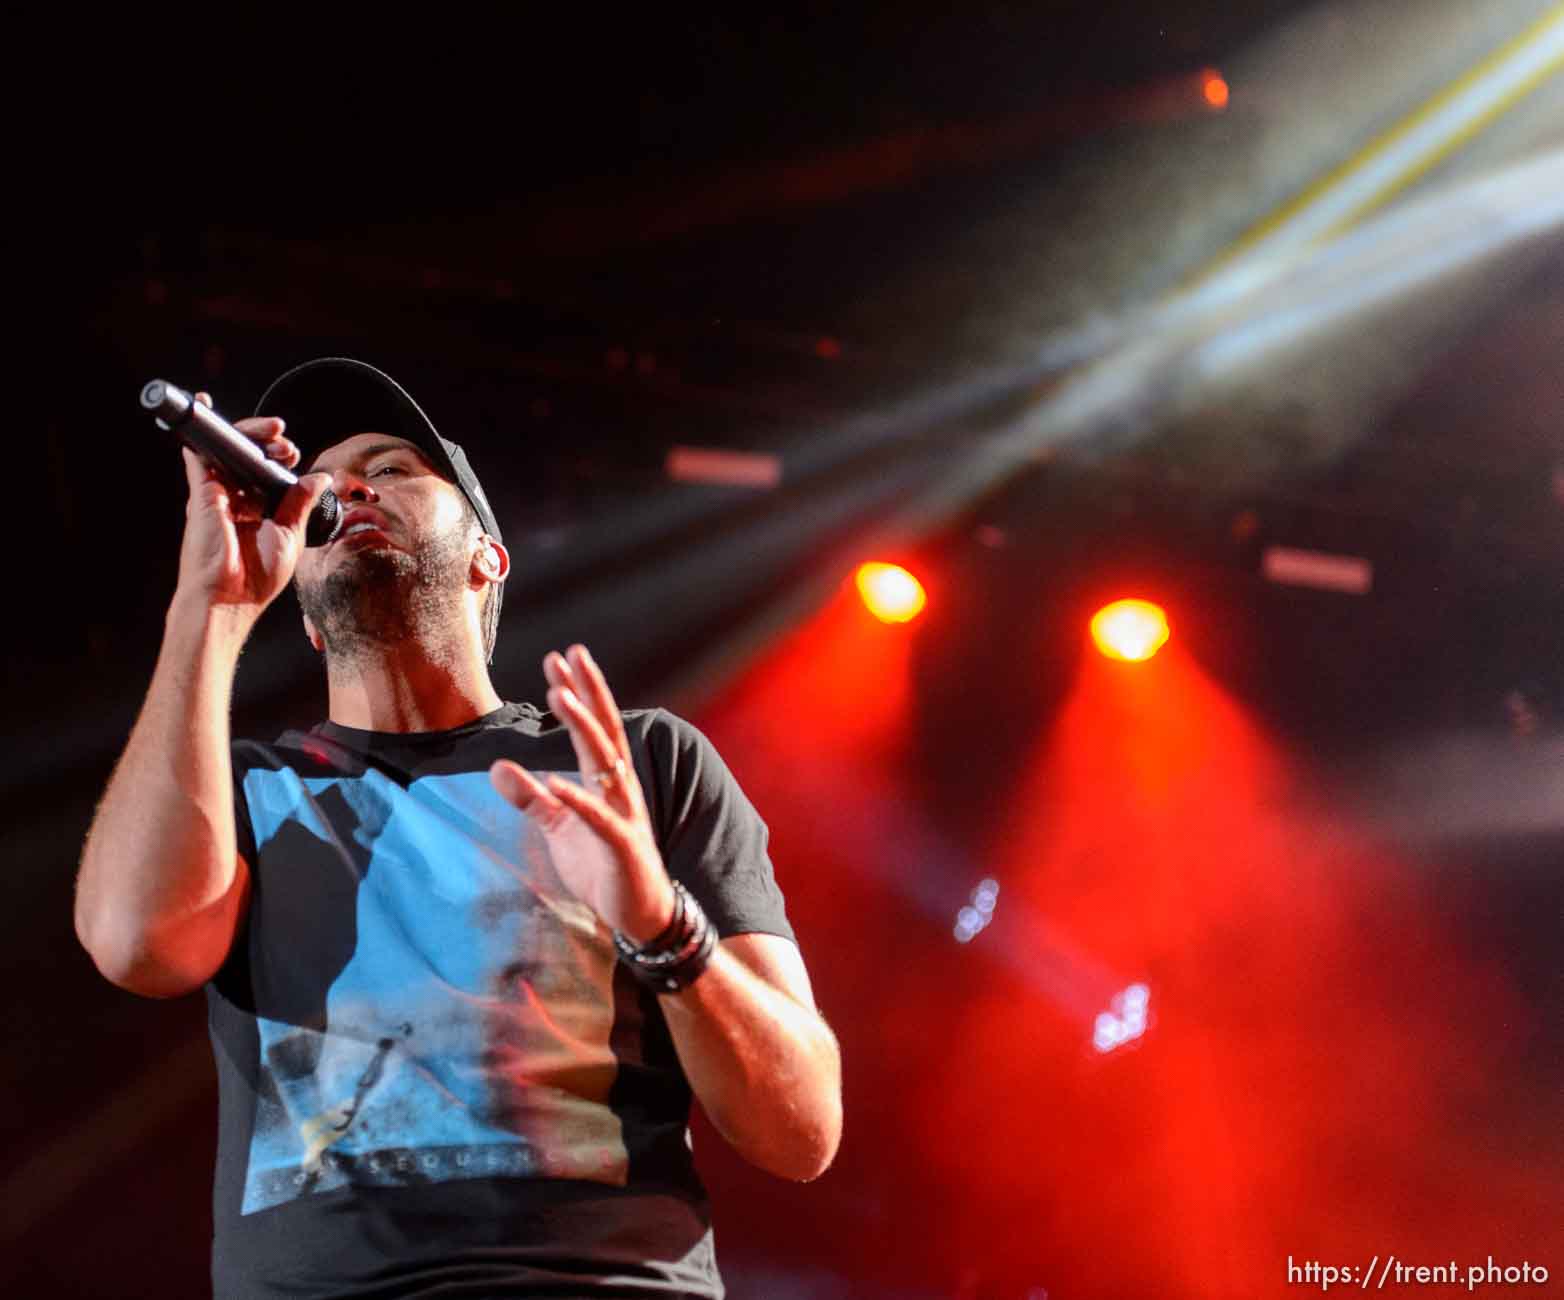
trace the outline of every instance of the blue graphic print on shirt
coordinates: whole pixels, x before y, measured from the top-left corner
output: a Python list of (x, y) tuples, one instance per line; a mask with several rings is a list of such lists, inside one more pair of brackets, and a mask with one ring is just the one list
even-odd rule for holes
[[(257, 1015), (262, 1074), (241, 1210), (245, 1215), (305, 1195), (347, 1185), (402, 1185), (506, 1174), (577, 1178), (624, 1185), (628, 1158), (619, 1119), (607, 1103), (617, 1064), (608, 1044), (613, 1021), (613, 947), (599, 919), (560, 884), (529, 820), (496, 792), (483, 771), (423, 776), (403, 786), (372, 767), (359, 776), (305, 777), (291, 770), (251, 769), (242, 780), (258, 853), (268, 869), (346, 871), (352, 880), (329, 897), (351, 899), (351, 952), (326, 989), (323, 1025), (297, 1024)], [(266, 861), (286, 826), (292, 860), (303, 833), (310, 848), (306, 861)], [(285, 959), (255, 972), (262, 1006), (267, 980), (282, 986), (292, 977)]]

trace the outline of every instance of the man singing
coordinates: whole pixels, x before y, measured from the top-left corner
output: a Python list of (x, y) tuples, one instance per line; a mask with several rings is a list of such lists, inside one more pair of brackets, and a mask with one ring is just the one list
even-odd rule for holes
[[(321, 451), (271, 519), (186, 448), (189, 501), (177, 583), (148, 696), (88, 834), (77, 882), (76, 933), (106, 979), (137, 994), (166, 998), (205, 988), (221, 1099), (212, 1272), (217, 1297), (722, 1296), (706, 1195), (693, 1164), (687, 1120), (693, 1092), (720, 1133), (749, 1161), (782, 1178), (811, 1180), (832, 1163), (841, 1131), (840, 1051), (814, 1000), (766, 851), (766, 828), (708, 741), (665, 710), (621, 711), (584, 646), (545, 657), (548, 711), (500, 699), (488, 674), (509, 558), (490, 505), (466, 457), (389, 376), (361, 362), (327, 357), (287, 372), (238, 427), (284, 466), (299, 465), (298, 440)], [(230, 740), (228, 709), (238, 657), (258, 617), (291, 580), (328, 680), (329, 720), (265, 743)], [(305, 549), (304, 520), (326, 486), (342, 500), (344, 524), (332, 543)]]

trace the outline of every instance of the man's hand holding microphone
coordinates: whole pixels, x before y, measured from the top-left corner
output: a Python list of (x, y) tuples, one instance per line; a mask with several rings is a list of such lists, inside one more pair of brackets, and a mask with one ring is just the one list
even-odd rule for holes
[[(332, 481), (327, 473), (305, 475), (288, 488), (268, 518), (259, 492), (235, 485), (232, 475), (208, 462), (187, 444), (181, 447), (189, 491), (175, 602), (194, 601), (199, 609), (221, 610), (233, 616), (235, 633), (246, 637), (261, 613), (289, 583), (305, 543), (305, 532), (317, 503)], [(269, 460), (291, 471), (301, 460), (299, 448), (286, 437), (283, 420), (267, 417), (236, 420), (232, 427), (249, 438)], [(199, 391), (194, 400), (210, 410), (211, 396)]]

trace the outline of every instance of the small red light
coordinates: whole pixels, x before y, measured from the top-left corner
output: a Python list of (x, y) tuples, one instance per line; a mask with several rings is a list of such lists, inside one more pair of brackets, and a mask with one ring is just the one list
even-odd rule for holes
[(1202, 74), (1202, 92), (1206, 101), (1212, 108), (1220, 110), (1227, 106), (1230, 96), (1230, 88), (1224, 78), (1217, 71), (1209, 69)]

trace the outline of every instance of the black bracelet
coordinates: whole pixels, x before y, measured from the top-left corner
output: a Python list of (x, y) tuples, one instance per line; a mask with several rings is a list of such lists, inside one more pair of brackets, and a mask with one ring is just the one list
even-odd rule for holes
[(652, 952), (664, 949), (677, 940), (685, 925), (686, 913), (685, 900), (688, 894), (674, 881), (674, 908), (669, 922), (662, 932), (643, 944), (635, 945), (641, 952)]
[(617, 929), (613, 935), (619, 957), (640, 982), (660, 992), (680, 991), (694, 981), (708, 965), (717, 941), (717, 934), (703, 910), (680, 882), (672, 881), (676, 900), (673, 918), (662, 933), (645, 945), (638, 945)]

